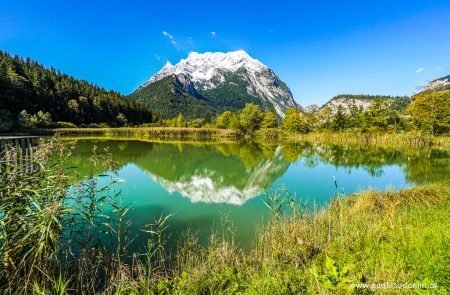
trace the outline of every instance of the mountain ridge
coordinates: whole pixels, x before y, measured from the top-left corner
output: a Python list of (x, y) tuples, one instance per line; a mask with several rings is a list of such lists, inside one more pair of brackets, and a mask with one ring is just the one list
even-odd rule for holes
[[(185, 59), (174, 65), (168, 62), (165, 66), (134, 92), (129, 96), (137, 99), (141, 102), (151, 104), (146, 96), (141, 94), (145, 89), (171, 76), (182, 77), (183, 85), (179, 85), (178, 90), (183, 90), (192, 97), (202, 99), (213, 109), (216, 114), (226, 110), (236, 110), (244, 107), (249, 102), (261, 105), (265, 109), (270, 109), (275, 111), (279, 117), (283, 117), (286, 110), (291, 107), (298, 107), (289, 88), (271, 69), (258, 60), (251, 57), (243, 50), (225, 53), (221, 52), (192, 53)], [(185, 110), (184, 116), (191, 116)], [(170, 92), (177, 92), (173, 88)]]
[(383, 99), (387, 100), (392, 108), (400, 111), (405, 109), (409, 104), (411, 100), (409, 96), (400, 96), (378, 95), (356, 94), (341, 94), (333, 97), (320, 107), (320, 109), (330, 108), (334, 113), (340, 105), (343, 107), (344, 111), (348, 111), (352, 107), (354, 106), (363, 110), (363, 111), (370, 107), (376, 100)]
[(450, 75), (448, 75), (433, 80), (423, 87), (422, 86), (423, 91), (433, 91), (446, 90), (450, 90)]

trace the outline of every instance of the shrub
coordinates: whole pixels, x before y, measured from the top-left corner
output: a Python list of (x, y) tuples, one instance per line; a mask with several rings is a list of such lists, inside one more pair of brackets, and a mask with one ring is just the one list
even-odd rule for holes
[(240, 130), (245, 134), (251, 134), (255, 131), (261, 127), (261, 123), (263, 119), (264, 113), (260, 106), (254, 104), (248, 103), (239, 113), (239, 130)]
[(78, 127), (73, 123), (69, 122), (57, 121), (59, 122), (54, 122), (50, 123), (47, 127), (52, 128), (74, 128)]
[(305, 117), (300, 112), (298, 109), (290, 108), (287, 112), (285, 117), (282, 122), (281, 126), (285, 131), (293, 133), (306, 133), (310, 130)]
[(0, 132), (3, 131), (7, 131), (11, 129), (13, 125), (13, 120), (12, 115), (8, 110), (0, 109)]
[(278, 120), (275, 113), (272, 111), (270, 111), (266, 113), (263, 119), (261, 124), (261, 128), (267, 129), (270, 128), (274, 128), (278, 127)]

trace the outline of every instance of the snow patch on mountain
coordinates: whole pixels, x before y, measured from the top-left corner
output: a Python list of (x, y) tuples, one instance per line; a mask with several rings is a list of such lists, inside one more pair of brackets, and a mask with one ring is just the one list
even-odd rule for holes
[(165, 66), (145, 83), (141, 88), (170, 76), (185, 75), (195, 86), (197, 90), (205, 91), (221, 87), (226, 81), (226, 76), (240, 71), (240, 77), (246, 84), (247, 93), (252, 96), (257, 97), (272, 105), (279, 116), (283, 117), (287, 108), (297, 106), (290, 91), (272, 70), (258, 60), (251, 57), (243, 50), (233, 52), (226, 53), (218, 52), (210, 52), (202, 53), (193, 52), (189, 54), (188, 58), (182, 60), (174, 66), (168, 61)]
[(217, 75), (218, 71), (234, 72), (243, 67), (251, 72), (256, 72), (269, 69), (259, 61), (250, 57), (245, 51), (240, 50), (235, 52), (226, 53), (218, 52), (207, 52), (202, 54), (195, 52), (190, 53), (187, 59), (182, 59), (178, 64), (173, 65), (169, 62), (147, 82), (149, 84), (160, 80), (171, 75), (185, 74), (189, 75), (192, 81), (196, 83), (200, 83), (204, 84), (206, 88), (214, 88), (217, 86), (209, 80), (213, 79)]

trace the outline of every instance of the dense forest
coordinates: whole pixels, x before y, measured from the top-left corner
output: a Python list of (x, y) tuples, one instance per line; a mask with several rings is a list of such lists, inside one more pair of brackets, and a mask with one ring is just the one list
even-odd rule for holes
[(180, 77), (170, 76), (156, 82), (139, 89), (127, 97), (141, 103), (153, 111), (157, 119), (166, 119), (177, 116), (180, 113), (184, 114), (188, 119), (203, 118), (207, 116), (210, 117), (216, 114), (215, 109), (211, 106), (207, 100), (193, 90), (186, 86), (184, 81), (180, 81)]
[(51, 68), (47, 68), (29, 58), (25, 59), (0, 51), (0, 113), (1, 129), (14, 126), (21, 127), (52, 127), (99, 123), (106, 123), (111, 126), (119, 126), (147, 122), (151, 122), (152, 116), (150, 110), (140, 103), (122, 96), (117, 92), (109, 91), (85, 81), (77, 79)]

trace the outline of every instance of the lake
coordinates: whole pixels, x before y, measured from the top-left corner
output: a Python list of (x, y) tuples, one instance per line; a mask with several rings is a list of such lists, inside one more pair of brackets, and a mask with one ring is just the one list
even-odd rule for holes
[[(258, 227), (269, 213), (264, 203), (264, 194), (282, 188), (309, 202), (309, 206), (324, 206), (337, 192), (348, 194), (370, 188), (379, 190), (396, 189), (448, 180), (450, 173), (450, 153), (445, 150), (430, 148), (423, 149), (399, 147), (399, 148), (314, 144), (306, 142), (288, 142), (280, 144), (246, 142), (211, 143), (151, 142), (131, 140), (84, 139), (65, 139), (66, 144), (75, 143), (76, 147), (68, 163), (82, 176), (88, 175), (92, 168), (89, 161), (94, 145), (99, 155), (108, 149), (119, 166), (118, 177), (124, 181), (120, 183), (123, 200), (132, 206), (127, 216), (132, 222), (131, 235), (139, 235), (130, 247), (131, 251), (138, 251), (144, 247), (146, 239), (140, 230), (143, 225), (152, 223), (161, 215), (173, 214), (168, 221), (170, 237), (169, 243), (173, 248), (179, 238), (189, 229), (198, 235), (200, 243), (206, 244), (213, 228), (218, 228), (225, 217), (234, 224), (236, 241), (246, 248), (253, 242)], [(94, 175), (105, 172), (93, 170)]]

